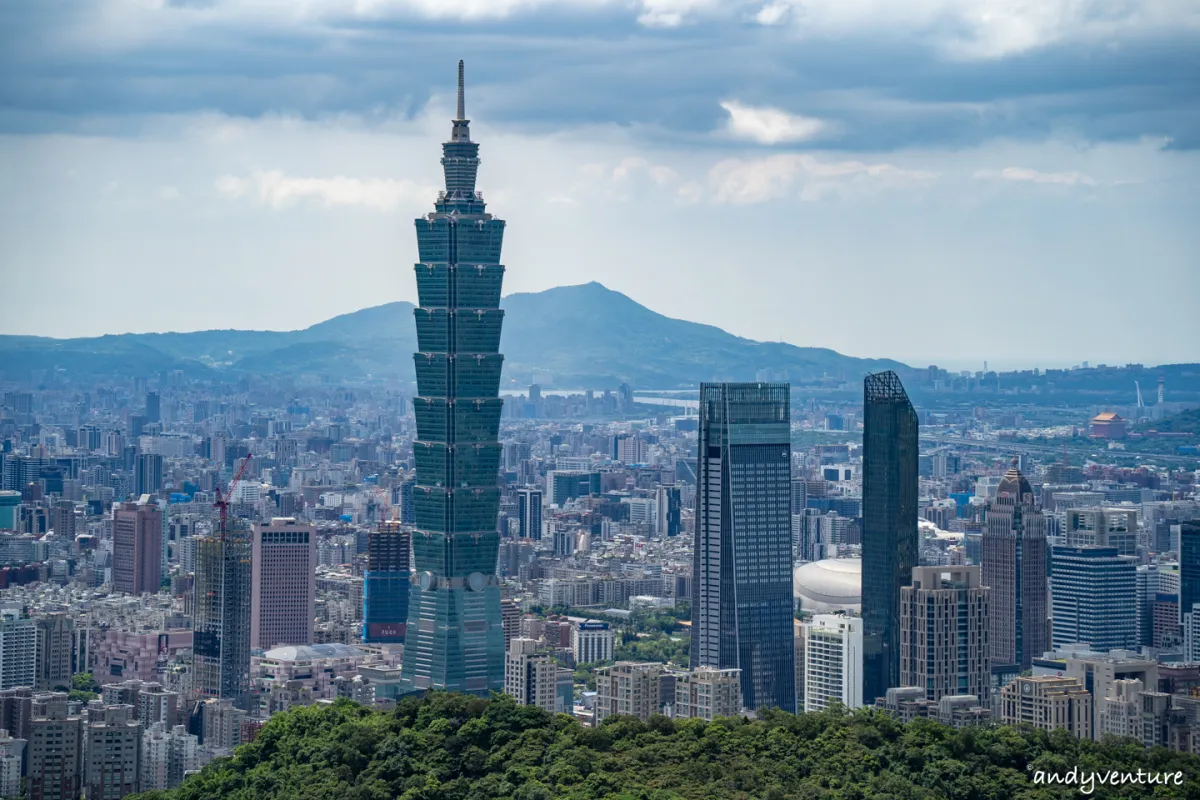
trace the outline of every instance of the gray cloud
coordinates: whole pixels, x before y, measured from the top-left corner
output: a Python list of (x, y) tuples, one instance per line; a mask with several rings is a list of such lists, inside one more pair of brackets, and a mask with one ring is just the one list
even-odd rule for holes
[[(67, 335), (133, 329), (237, 327), (293, 328), (389, 299), (413, 299), (411, 218), (429, 210), (439, 178), (438, 145), (447, 135), (456, 58), (468, 62), (468, 111), (484, 151), (480, 185), (494, 211), (506, 220), (507, 292), (598, 280), (666, 314), (720, 325), (740, 335), (906, 359), (1194, 360), (1197, 234), (1193, 219), (1200, 176), (1200, 55), (1194, 27), (1167, 1), (1029, 4), (1035, 16), (981, 25), (963, 14), (995, 0), (561, 0), (248, 0), (151, 4), (142, 0), (44, 0), (0, 5), (0, 262), (12, 294), (45, 300), (11, 305), (3, 331)], [(158, 299), (127, 314), (131, 286)]]
[(1200, 146), (1200, 33), (1185, 24), (1172, 33), (1158, 26), (1111, 28), (1105, 20), (1126, 18), (1127, 11), (1065, 15), (1065, 22), (1039, 18), (979, 31), (935, 2), (930, 13), (900, 2), (896, 29), (884, 34), (868, 17), (837, 13), (827, 2), (776, 4), (789, 12), (779, 25), (756, 25), (753, 15), (768, 4), (643, 0), (643, 13), (681, 15), (678, 27), (647, 28), (622, 4), (582, 0), (561, 5), (505, 0), (492, 5), (452, 0), (366, 3), (367, 16), (351, 14), (349, 3), (313, 4), (327, 11), (301, 18), (269, 0), (162, 9), (152, 14), (134, 14), (122, 0), (111, 0), (125, 14), (98, 15), (98, 5), (70, 0), (0, 6), (0, 23), (11, 46), (0, 59), (0, 125), (5, 130), (78, 130), (87, 116), (213, 111), (250, 117), (281, 110), (314, 119), (328, 114), (414, 114), (451, 83), (446, 74), (456, 56), (468, 59), (472, 109), (492, 120), (534, 133), (598, 124), (633, 126), (646, 140), (675, 141), (701, 147), (727, 147), (725, 101), (826, 121), (839, 132), (819, 144), (851, 151), (970, 145), (996, 138), (1068, 137), (1086, 141), (1129, 141), (1146, 135), (1170, 138), (1176, 148)]

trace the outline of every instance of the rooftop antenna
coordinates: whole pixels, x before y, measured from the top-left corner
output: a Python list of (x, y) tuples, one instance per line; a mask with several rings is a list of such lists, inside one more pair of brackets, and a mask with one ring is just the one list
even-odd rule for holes
[(464, 63), (461, 59), (458, 64), (457, 116), (452, 122), (452, 129), (451, 142), (470, 142), (469, 123), (465, 116), (465, 90)]
[(465, 120), (465, 92), (464, 69), (464, 61), (459, 59), (458, 66), (458, 81), (457, 104), (457, 114), (456, 121), (461, 121)]

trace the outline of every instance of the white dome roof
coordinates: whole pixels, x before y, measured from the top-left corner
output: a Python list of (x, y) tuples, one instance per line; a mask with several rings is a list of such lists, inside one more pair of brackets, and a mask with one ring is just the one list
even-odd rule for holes
[(353, 646), (340, 643), (328, 643), (311, 645), (292, 645), (277, 647), (265, 652), (262, 657), (270, 660), (292, 662), (352, 658), (358, 658), (366, 655), (365, 651)]
[(793, 585), (793, 595), (803, 610), (821, 613), (841, 610), (852, 611), (861, 611), (861, 583), (862, 561), (857, 558), (827, 559), (802, 565), (794, 570)]

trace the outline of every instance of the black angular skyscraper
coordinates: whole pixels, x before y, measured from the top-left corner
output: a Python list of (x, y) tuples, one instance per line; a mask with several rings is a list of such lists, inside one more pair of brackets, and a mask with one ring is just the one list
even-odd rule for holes
[(497, 575), (500, 443), (497, 438), (502, 405), (498, 393), (503, 357), (499, 352), (503, 313), (499, 306), (504, 269), (499, 260), (505, 223), (486, 213), (482, 194), (475, 191), (479, 145), (470, 140), (469, 121), (465, 118), (463, 63), (459, 62), (457, 117), (442, 156), (446, 188), (437, 199), (434, 212), (416, 221), (419, 261), (415, 266), (420, 307), (414, 309), (419, 351), (414, 354), (418, 392), (413, 404), (416, 419), (413, 553), (416, 573), (410, 599), (401, 677), (404, 690), (417, 692), (434, 689), (484, 694), (504, 688), (504, 642)]
[(692, 667), (741, 668), (742, 705), (752, 709), (768, 706), (796, 712), (790, 508), (790, 388), (788, 384), (702, 384), (699, 409), (698, 502), (694, 548), (691, 660)]
[(885, 695), (887, 688), (900, 686), (899, 635), (900, 587), (911, 585), (912, 571), (918, 560), (918, 418), (896, 373), (889, 371), (866, 376), (864, 384), (862, 579), (862, 611), (864, 620), (863, 661), (863, 701), (868, 704)]
[(1180, 550), (1180, 598), (1179, 609), (1180, 621), (1183, 622), (1183, 615), (1192, 613), (1194, 604), (1200, 603), (1200, 519), (1182, 522), (1179, 546)]

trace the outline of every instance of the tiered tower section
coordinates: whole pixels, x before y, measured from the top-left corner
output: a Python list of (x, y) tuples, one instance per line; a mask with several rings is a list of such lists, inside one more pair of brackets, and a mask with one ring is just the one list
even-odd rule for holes
[(446, 191), (439, 193), (434, 212), (416, 221), (420, 263), (415, 265), (420, 306), (415, 311), (419, 353), (414, 354), (418, 392), (414, 405), (418, 436), (414, 444), (417, 479), (413, 498), (416, 530), (413, 535), (414, 574), (401, 676), (407, 691), (446, 690), (484, 694), (504, 687), (504, 643), (497, 576), (500, 443), (497, 438), (502, 405), (498, 395), (503, 357), (499, 352), (503, 313), (499, 306), (504, 267), (499, 263), (505, 223), (486, 213), (482, 194), (475, 191), (479, 145), (471, 141), (464, 105), (463, 63), (459, 61), (458, 118), (454, 119), (451, 140), (442, 146)]

